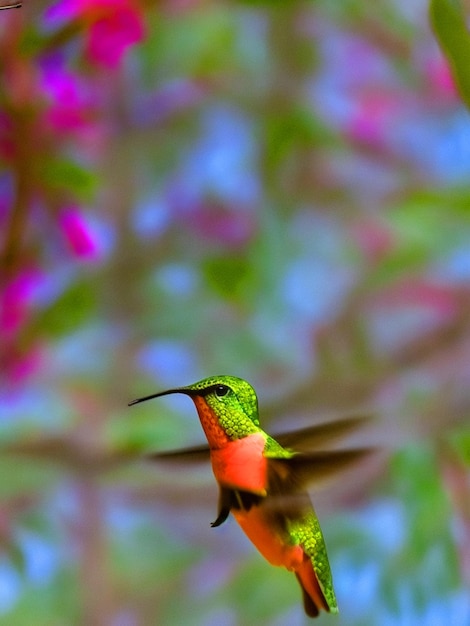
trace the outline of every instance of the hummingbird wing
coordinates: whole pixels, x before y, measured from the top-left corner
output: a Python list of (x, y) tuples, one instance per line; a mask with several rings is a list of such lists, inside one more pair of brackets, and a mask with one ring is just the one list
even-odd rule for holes
[(317, 424), (294, 430), (289, 432), (273, 435), (273, 437), (283, 448), (290, 448), (300, 452), (320, 449), (343, 438), (371, 421), (372, 416), (352, 416), (333, 421)]
[[(340, 439), (361, 427), (371, 420), (371, 416), (355, 416), (340, 419), (335, 421), (313, 425), (286, 433), (274, 434), (273, 438), (284, 448), (291, 448), (300, 452), (306, 452), (310, 450), (318, 450), (324, 446)], [(207, 444), (202, 444), (185, 448), (161, 452), (149, 453), (144, 458), (155, 461), (193, 463), (209, 461), (210, 449)]]
[(273, 457), (269, 459), (268, 470), (271, 490), (277, 493), (290, 493), (304, 489), (310, 485), (317, 484), (341, 474), (346, 469), (362, 460), (377, 450), (373, 448), (357, 448), (340, 450), (305, 452), (296, 453), (288, 458)]
[(181, 463), (182, 462), (205, 462), (209, 461), (210, 455), (210, 447), (206, 444), (202, 444), (185, 448), (161, 452), (153, 452), (145, 455), (145, 458), (149, 460), (160, 461), (165, 461)]

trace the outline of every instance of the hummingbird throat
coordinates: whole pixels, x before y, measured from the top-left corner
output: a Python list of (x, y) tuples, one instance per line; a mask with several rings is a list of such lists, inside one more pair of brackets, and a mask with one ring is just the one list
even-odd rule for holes
[(203, 398), (195, 396), (193, 400), (196, 406), (202, 427), (208, 440), (211, 453), (211, 461), (215, 478), (221, 485), (235, 490), (248, 491), (262, 496), (266, 496), (267, 470), (267, 461), (263, 454), (265, 443), (265, 438), (262, 433), (252, 433), (238, 439), (231, 439), (220, 424), (219, 420), (211, 408)]
[(220, 422), (217, 416), (202, 396), (193, 396), (192, 398), (197, 410), (201, 425), (207, 438), (210, 448), (213, 449), (221, 448), (231, 441), (230, 438), (220, 424)]

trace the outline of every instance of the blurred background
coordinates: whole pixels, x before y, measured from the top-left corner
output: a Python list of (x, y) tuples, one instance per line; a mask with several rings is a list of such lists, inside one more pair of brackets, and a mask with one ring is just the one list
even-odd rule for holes
[(249, 379), (258, 392), (263, 427), (277, 432), (341, 416), (371, 413), (375, 421), (345, 444), (378, 446), (381, 452), (313, 496), (326, 538), (340, 609), (339, 616), (324, 615), (315, 623), (336, 626), (462, 626), (470, 623), (470, 117), (463, 103), (470, 102), (470, 46), (463, 9), (449, 0), (330, 1), (192, 0), (28, 0), (21, 9), (0, 11), (0, 160), (1, 308), (0, 317), (0, 625), (173, 626), (306, 625), (299, 588), (293, 575), (264, 561), (232, 520), (213, 530), (218, 492), (209, 467), (161, 467), (139, 460), (143, 453), (203, 442), (203, 436), (193, 405), (186, 397), (170, 397), (128, 408), (130, 399), (220, 373)]

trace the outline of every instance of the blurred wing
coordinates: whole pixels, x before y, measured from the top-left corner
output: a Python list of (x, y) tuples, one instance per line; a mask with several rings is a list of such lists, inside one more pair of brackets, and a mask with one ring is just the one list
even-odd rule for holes
[(294, 494), (303, 490), (308, 486), (317, 485), (325, 481), (336, 477), (350, 467), (358, 463), (377, 450), (371, 448), (358, 448), (360, 449), (324, 451), (294, 454), (291, 458), (269, 458), (268, 469), (269, 491), (275, 495)]
[(159, 462), (188, 463), (206, 462), (210, 460), (210, 450), (207, 444), (201, 444), (201, 445), (175, 450), (146, 454), (144, 458), (150, 460)]
[[(317, 450), (325, 445), (340, 439), (369, 422), (371, 418), (367, 416), (360, 416), (341, 419), (331, 422), (307, 427), (286, 433), (274, 434), (273, 438), (283, 447), (293, 449), (300, 452), (305, 452), (309, 450)], [(195, 446), (162, 452), (150, 453), (145, 456), (146, 459), (159, 462), (190, 463), (195, 463), (209, 461), (210, 451), (208, 444), (202, 444)]]
[(371, 421), (372, 416), (355, 416), (340, 419), (330, 422), (315, 425), (272, 436), (285, 448), (290, 448), (300, 452), (305, 452), (311, 450), (318, 450), (345, 437), (356, 430), (362, 427)]

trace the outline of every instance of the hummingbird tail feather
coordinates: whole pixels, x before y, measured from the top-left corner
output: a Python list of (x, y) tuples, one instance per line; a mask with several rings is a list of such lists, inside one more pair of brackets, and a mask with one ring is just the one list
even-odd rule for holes
[(300, 566), (296, 569), (295, 573), (302, 589), (304, 608), (307, 615), (311, 617), (315, 617), (318, 616), (320, 608), (328, 612), (330, 609), (316, 577), (311, 560), (305, 557)]

